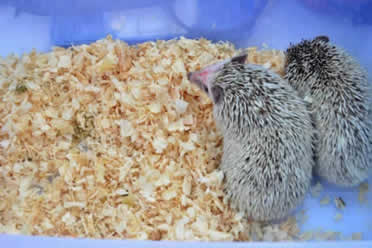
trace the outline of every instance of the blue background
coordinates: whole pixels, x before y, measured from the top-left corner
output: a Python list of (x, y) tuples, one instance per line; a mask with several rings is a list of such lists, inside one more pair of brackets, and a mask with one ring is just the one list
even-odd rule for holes
[[(190, 38), (204, 37), (213, 41), (229, 40), (239, 47), (260, 46), (265, 42), (270, 48), (285, 49), (291, 43), (297, 42), (304, 38), (309, 38), (319, 35), (328, 35), (333, 42), (343, 47), (359, 60), (369, 72), (370, 79), (372, 72), (372, 1), (368, 0), (229, 0), (141, 0), (133, 1), (99, 0), (0, 0), (0, 56), (6, 56), (11, 53), (21, 54), (35, 49), (45, 52), (50, 50), (53, 45), (66, 46), (87, 43), (103, 38), (108, 34), (132, 44), (148, 40), (167, 39), (183, 36)], [(333, 203), (327, 206), (319, 206), (319, 199), (308, 197), (303, 206), (309, 217), (301, 230), (316, 230), (320, 228), (324, 230), (338, 231), (350, 236), (352, 232), (363, 232), (363, 237), (369, 243), (353, 243), (355, 247), (372, 247), (372, 189), (368, 194), (368, 204), (361, 206), (357, 199), (357, 189), (344, 189), (328, 186), (322, 193), (331, 197), (341, 196), (348, 205), (343, 213), (344, 219), (337, 223), (332, 220), (336, 210)], [(12, 236), (0, 236), (0, 247), (49, 247), (52, 243), (72, 247), (88, 246), (93, 247), (103, 243), (98, 242), (66, 240), (65, 242), (40, 238), (24, 239)], [(152, 247), (158, 247), (158, 243), (126, 243), (123, 241), (106, 243), (106, 247), (117, 247), (122, 244)], [(236, 247), (258, 247), (257, 244), (235, 244)], [(170, 246), (186, 247), (186, 243), (166, 243)], [(285, 245), (275, 244), (275, 247), (298, 247), (302, 244)], [(338, 244), (328, 247), (342, 247)], [(274, 245), (269, 243), (261, 247)], [(345, 243), (343, 247), (352, 247)], [(370, 178), (369, 183), (371, 188), (372, 179)], [(214, 243), (209, 247), (216, 247)]]

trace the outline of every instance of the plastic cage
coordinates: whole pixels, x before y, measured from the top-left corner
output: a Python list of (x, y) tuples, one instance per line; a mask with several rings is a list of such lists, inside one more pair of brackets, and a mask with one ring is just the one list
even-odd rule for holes
[[(204, 37), (214, 41), (227, 40), (239, 47), (260, 46), (265, 42), (270, 48), (284, 49), (292, 42), (297, 42), (304, 38), (309, 38), (322, 34), (328, 35), (332, 41), (343, 47), (356, 57), (369, 72), (370, 78), (372, 73), (372, 1), (366, 0), (235, 0), (146, 0), (128, 1), (106, 0), (1, 0), (0, 5), (0, 27), (2, 31), (0, 42), (0, 55), (5, 56), (13, 52), (19, 54), (30, 51), (33, 47), (40, 51), (48, 51), (53, 46), (68, 46), (89, 43), (102, 38), (109, 34), (132, 44), (150, 40), (175, 38), (181, 36), (192, 38)], [(70, 247), (96, 247), (100, 246), (115, 247), (181, 247), (191, 246), (206, 247), (339, 247), (372, 247), (372, 191), (368, 193), (368, 204), (361, 206), (357, 201), (358, 189), (342, 189), (325, 184), (327, 186), (323, 192), (333, 198), (340, 195), (348, 205), (343, 214), (344, 220), (336, 224), (332, 219), (336, 211), (335, 205), (319, 206), (319, 200), (309, 197), (305, 200), (304, 207), (308, 212), (309, 218), (302, 228), (303, 231), (318, 229), (338, 231), (350, 236), (352, 232), (361, 232), (365, 241), (338, 241), (326, 243), (226, 243), (163, 242), (83, 240), (39, 237), (30, 237), (6, 235), (0, 235), (1, 247), (47, 247), (51, 246)]]

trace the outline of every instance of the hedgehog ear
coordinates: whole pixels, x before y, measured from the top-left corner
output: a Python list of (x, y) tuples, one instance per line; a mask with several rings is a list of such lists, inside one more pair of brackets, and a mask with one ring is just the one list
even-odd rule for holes
[(244, 64), (248, 56), (248, 54), (247, 53), (243, 53), (241, 54), (236, 56), (231, 59), (231, 62), (235, 62), (240, 64)]
[(223, 101), (224, 94), (223, 89), (219, 86), (213, 86), (211, 89), (211, 95), (214, 102), (216, 104), (221, 103), (219, 102)]
[(328, 43), (330, 40), (328, 36), (323, 35), (321, 36), (314, 37), (316, 38), (313, 40), (318, 41), (322, 41)]

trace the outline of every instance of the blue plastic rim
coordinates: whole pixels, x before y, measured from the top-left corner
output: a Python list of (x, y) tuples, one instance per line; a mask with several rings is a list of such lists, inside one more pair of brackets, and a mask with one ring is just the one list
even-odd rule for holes
[[(128, 43), (133, 44), (150, 40), (163, 39), (171, 39), (181, 35), (190, 38), (206, 37), (212, 41), (227, 40), (237, 44), (244, 37), (249, 37), (257, 19), (267, 4), (274, 0), (236, 0), (232, 1), (212, 0), (143, 0), (139, 1), (97, 0), (58, 0), (54, 1), (46, 0), (2, 0), (0, 4), (15, 7), (16, 15), (27, 13), (39, 16), (48, 16), (52, 18), (51, 33), (51, 39), (54, 45), (67, 47), (66, 46), (90, 43), (102, 38), (110, 34), (115, 38), (121, 38), (114, 30), (110, 30), (104, 16), (105, 14), (132, 10), (137, 11), (137, 22), (141, 22), (141, 9), (152, 8), (162, 8), (167, 16), (169, 24), (177, 25), (183, 32), (175, 32), (164, 35), (155, 35), (151, 32), (139, 32), (123, 39)], [(338, 16), (336, 18), (351, 18), (354, 25), (372, 25), (372, 0), (295, 0), (302, 5), (320, 15)], [(193, 2), (197, 5), (197, 20), (189, 25), (188, 15), (176, 13), (176, 4), (181, 6)]]
[[(232, 42), (237, 42), (243, 36), (248, 34), (254, 25), (255, 21), (267, 3), (267, 0), (249, 0), (251, 1), (240, 0), (230, 1), (227, 6), (225, 1), (206, 0), (202, 1), (194, 1), (197, 5), (197, 17), (196, 22), (190, 25), (186, 24), (188, 16), (176, 14), (176, 5), (182, 6), (182, 1), (168, 0), (161, 1), (146, 1), (141, 5), (131, 5), (126, 7), (125, 11), (129, 9), (139, 12), (135, 21), (141, 22), (141, 9), (154, 7), (163, 9), (166, 16), (169, 20), (169, 24), (174, 24), (185, 31), (166, 35), (155, 36), (151, 33), (138, 33), (130, 37), (124, 39), (127, 43), (131, 44), (158, 39), (171, 39), (182, 35), (189, 38), (199, 38), (201, 35), (214, 41), (223, 40), (228, 40)], [(93, 12), (85, 16), (76, 15), (66, 18), (60, 14), (53, 17), (52, 38), (54, 44), (62, 46), (68, 46), (72, 44), (76, 44), (89, 43), (110, 34), (115, 38), (119, 38), (113, 30), (108, 29), (104, 19), (104, 13), (105, 7), (99, 12)], [(115, 11), (120, 11), (122, 5), (119, 5)]]
[(152, 33), (138, 33), (124, 39), (131, 44), (150, 40), (161, 39), (170, 39), (182, 35), (189, 38), (197, 38), (201, 36), (207, 37), (213, 41), (222, 40), (238, 41), (243, 36), (247, 35), (254, 25), (255, 21), (266, 5), (269, 0), (243, 0), (225, 1), (205, 0), (201, 1), (197, 0), (186, 0), (190, 3), (193, 2), (197, 5), (194, 11), (197, 11), (197, 20), (192, 24), (188, 25), (188, 16), (176, 12), (176, 8), (182, 8), (183, 0), (152, 0), (130, 1), (104, 0), (66, 0), (62, 1), (38, 0), (6, 0), (0, 3), (0, 4), (12, 6), (16, 9), (15, 14), (18, 15), (24, 13), (40, 16), (48, 16), (52, 18), (51, 32), (53, 44), (59, 46), (67, 46), (92, 42), (105, 36), (110, 34), (115, 38), (121, 38), (116, 35), (115, 30), (110, 30), (104, 16), (108, 13), (115, 13), (133, 11), (137, 11), (136, 21), (141, 22), (141, 10), (152, 8), (159, 8), (163, 9), (163, 13), (168, 19), (169, 24), (177, 25), (182, 32), (177, 32), (167, 35), (155, 35)]
[(313, 11), (327, 15), (332, 15), (337, 16), (340, 18), (350, 17), (353, 21), (353, 24), (358, 25), (372, 25), (372, 0), (297, 0), (306, 7), (313, 10)]
[[(159, 39), (170, 39), (182, 36), (193, 38), (203, 37), (215, 41), (230, 41), (238, 47), (259, 46), (265, 43), (271, 48), (284, 50), (290, 42), (297, 42), (304, 38), (310, 38), (316, 35), (329, 35), (332, 41), (344, 48), (364, 65), (372, 80), (372, 0), (166, 0), (4, 0), (0, 1), (0, 27), (3, 33), (0, 42), (0, 55), (5, 56), (13, 52), (20, 54), (31, 51), (33, 47), (42, 52), (49, 51), (53, 45), (67, 46), (93, 42), (110, 34), (130, 44)], [(0, 235), (0, 247), (103, 247), (187, 247), (191, 246), (202, 247), (324, 247), (372, 247), (372, 191), (368, 192), (369, 205), (361, 206), (358, 202), (358, 188), (350, 189), (342, 189), (323, 184), (324, 188), (323, 194), (332, 198), (341, 197), (347, 204), (342, 222), (334, 222), (333, 217), (337, 209), (333, 206), (319, 206), (319, 198), (307, 197), (304, 206), (309, 218), (301, 228), (301, 231), (313, 231), (320, 227), (324, 230), (336, 231), (350, 237), (352, 232), (363, 232), (364, 241), (320, 243), (282, 243), (278, 244), (266, 243), (218, 243), (158, 242), (86, 240), (62, 239)], [(126, 36), (110, 27), (110, 22), (116, 16), (125, 15), (128, 21), (134, 23), (138, 22), (138, 30)], [(144, 21), (152, 11), (158, 11), (158, 17), (162, 18), (162, 24), (170, 26), (161, 32), (143, 29)], [(193, 14), (189, 4), (197, 4)], [(9, 14), (2, 10), (4, 6), (9, 8)], [(194, 13), (194, 21), (189, 20)], [(372, 177), (368, 181), (371, 186)]]
[(24, 12), (29, 13), (34, 15), (47, 16), (83, 16), (93, 14), (97, 14), (102, 13), (108, 11), (113, 11), (123, 9), (129, 9), (140, 8), (162, 4), (169, 1), (167, 0), (150, 0), (132, 1), (122, 0), (124, 1), (116, 0), (52, 0), (54, 1), (46, 0), (2, 0), (0, 4), (16, 7), (16, 12), (19, 13)]

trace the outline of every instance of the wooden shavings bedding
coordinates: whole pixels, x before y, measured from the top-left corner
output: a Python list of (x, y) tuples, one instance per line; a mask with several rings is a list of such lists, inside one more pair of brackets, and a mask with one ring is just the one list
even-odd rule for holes
[[(182, 38), (178, 40), (151, 42), (130, 46), (120, 41), (114, 41), (109, 37), (92, 44), (73, 47), (68, 49), (56, 48), (50, 53), (41, 54), (34, 51), (19, 58), (15, 56), (0, 59), (0, 185), (0, 232), (38, 235), (104, 238), (168, 240), (252, 240), (254, 235), (259, 240), (288, 240), (297, 235), (298, 229), (293, 218), (282, 224), (269, 226), (245, 221), (240, 213), (232, 211), (224, 199), (221, 185), (224, 176), (217, 169), (221, 156), (222, 138), (213, 121), (211, 101), (199, 89), (188, 82), (186, 74), (209, 64), (235, 55), (241, 52), (228, 43), (212, 43), (206, 40), (191, 40)], [(265, 65), (282, 74), (285, 55), (279, 51), (259, 51), (255, 48), (249, 48), (249, 62)]]

